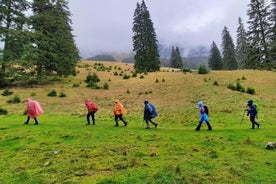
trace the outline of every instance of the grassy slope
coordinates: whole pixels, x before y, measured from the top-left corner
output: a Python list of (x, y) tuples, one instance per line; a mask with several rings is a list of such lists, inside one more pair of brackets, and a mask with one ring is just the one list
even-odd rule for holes
[[(22, 115), (26, 105), (25, 102), (14, 105), (5, 102), (13, 96), (6, 97), (0, 96), (0, 106), (9, 110), (9, 116), (0, 116), (0, 183), (181, 183), (185, 182), (192, 183), (275, 183), (276, 168), (275, 151), (264, 150), (265, 143), (276, 140), (275, 110), (276, 92), (276, 73), (265, 71), (213, 71), (207, 75), (200, 75), (192, 73), (173, 72), (162, 68), (161, 72), (145, 74), (142, 80), (139, 75), (135, 78), (124, 80), (119, 76), (113, 76), (115, 70), (131, 75), (132, 65), (119, 63), (103, 63), (107, 66), (112, 65), (112, 71), (96, 72), (101, 80), (100, 84), (109, 83), (110, 90), (93, 90), (86, 88), (84, 80), (89, 72), (94, 72), (93, 63), (89, 63), (91, 67), (82, 67), (88, 63), (82, 62), (78, 68), (79, 73), (77, 77), (68, 78), (59, 83), (31, 88), (22, 88), (10, 89), (24, 101), (28, 96), (41, 102), (45, 113), (38, 118), (41, 124), (37, 126), (23, 126), (26, 117)], [(154, 103), (159, 113), (156, 121), (160, 124), (158, 129), (146, 130), (142, 120), (143, 102), (145, 97)], [(262, 124), (260, 130), (249, 130), (250, 124), (247, 116), (241, 125), (240, 123), (246, 103), (249, 98), (253, 98), (259, 108), (259, 120)], [(113, 128), (114, 121), (110, 117), (113, 101), (118, 98), (123, 102), (128, 111), (126, 118), (129, 122), (129, 127)], [(204, 124), (200, 132), (194, 131), (198, 118), (198, 113), (195, 107), (198, 100), (204, 100), (209, 107), (211, 123), (214, 129), (212, 132), (207, 131)], [(100, 109), (97, 115), (97, 126), (85, 126), (85, 120), (86, 110), (83, 102), (86, 97), (98, 103)], [(256, 91), (256, 96), (231, 91), (225, 87), (229, 84), (235, 84), (236, 79), (246, 77), (241, 83), (245, 87), (253, 87)], [(68, 96), (64, 98), (46, 96), (53, 89)], [(80, 87), (72, 88), (73, 84), (80, 84)], [(218, 82), (219, 86), (213, 85), (214, 80)]]

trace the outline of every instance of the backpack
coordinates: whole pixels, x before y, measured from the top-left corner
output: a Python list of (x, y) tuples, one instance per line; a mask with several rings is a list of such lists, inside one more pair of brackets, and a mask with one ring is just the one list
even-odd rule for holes
[(204, 111), (208, 116), (209, 114), (209, 110), (207, 106), (205, 104), (204, 107)]

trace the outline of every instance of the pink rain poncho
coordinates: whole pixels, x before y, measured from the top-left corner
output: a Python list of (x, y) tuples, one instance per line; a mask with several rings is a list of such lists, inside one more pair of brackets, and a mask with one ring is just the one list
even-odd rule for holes
[(44, 112), (43, 111), (43, 110), (40, 104), (39, 103), (39, 102), (31, 100), (29, 97), (27, 100), (27, 116), (30, 118), (35, 118)]

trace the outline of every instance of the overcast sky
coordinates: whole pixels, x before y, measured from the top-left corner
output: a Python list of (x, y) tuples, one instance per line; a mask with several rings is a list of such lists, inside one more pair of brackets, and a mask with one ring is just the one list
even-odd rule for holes
[[(250, 0), (145, 0), (159, 43), (169, 46), (173, 45), (189, 49), (196, 46), (205, 46), (209, 48), (213, 40), (220, 48), (221, 40), (221, 34), (224, 26), (228, 27), (235, 44), (236, 31), (238, 24), (238, 17), (241, 17), (245, 25), (248, 18), (246, 14)], [(132, 30), (133, 16), (137, 2), (141, 3), (142, 0), (72, 0), (68, 2), (71, 14), (73, 32), (77, 46), (80, 50), (81, 56), (85, 57), (92, 56), (106, 52), (123, 52), (125, 53), (132, 52)]]

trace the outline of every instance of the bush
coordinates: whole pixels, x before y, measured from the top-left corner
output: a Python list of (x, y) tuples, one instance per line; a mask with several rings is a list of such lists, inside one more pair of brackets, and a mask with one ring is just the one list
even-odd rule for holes
[(8, 113), (8, 111), (7, 110), (0, 107), (0, 115), (7, 115)]
[(131, 77), (129, 75), (125, 74), (124, 73), (123, 79), (129, 79)]
[(213, 85), (218, 86), (219, 86), (218, 82), (216, 81), (214, 81)]
[(52, 97), (56, 97), (57, 96), (57, 92), (53, 89), (52, 91), (47, 94), (47, 96)]
[(108, 90), (109, 88), (108, 82), (107, 84), (106, 82), (103, 86), (103, 89)]
[(98, 84), (94, 83), (90, 83), (86, 85), (88, 86), (87, 87), (91, 88), (92, 89), (101, 89), (101, 88)]
[(13, 98), (7, 101), (7, 103), (9, 103), (16, 104), (21, 102), (20, 98), (18, 96), (14, 96)]
[(248, 87), (246, 91), (246, 93), (253, 95), (256, 93), (254, 88)]
[(235, 91), (236, 89), (237, 88), (233, 85), (232, 84), (228, 84), (227, 88), (232, 90)]
[(62, 97), (66, 97), (66, 94), (62, 92), (63, 93), (60, 93), (59, 97), (64, 98)]
[(2, 93), (1, 95), (4, 96), (8, 96), (14, 93), (11, 91), (8, 90), (10, 89), (5, 89)]
[(85, 82), (89, 84), (90, 83), (95, 83), (100, 82), (100, 80), (98, 76), (97, 76), (95, 72), (92, 76), (91, 73), (89, 73), (87, 77)]
[(208, 71), (205, 65), (203, 64), (202, 66), (201, 64), (198, 70), (198, 73), (201, 74), (207, 74), (208, 72)]

